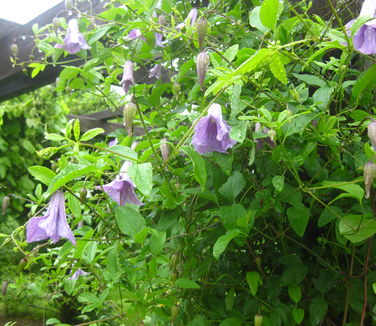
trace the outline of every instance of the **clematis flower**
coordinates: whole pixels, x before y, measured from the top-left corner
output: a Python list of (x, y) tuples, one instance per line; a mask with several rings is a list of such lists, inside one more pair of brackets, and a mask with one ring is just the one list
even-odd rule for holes
[(130, 87), (131, 86), (135, 84), (134, 82), (133, 71), (133, 63), (130, 61), (126, 61), (124, 65), (123, 75), (122, 79), (120, 83), (122, 86), (125, 93), (127, 93)]
[[(139, 201), (136, 195), (134, 190), (135, 186), (134, 184), (128, 175), (126, 171), (127, 171), (128, 167), (131, 163), (126, 161), (122, 166), (121, 171), (118, 175), (113, 181), (106, 185), (102, 186), (103, 190), (116, 202), (121, 206), (123, 206), (127, 203), (130, 203), (141, 206), (143, 203)], [(101, 189), (101, 187), (97, 186), (96, 189)]]
[(200, 53), (199, 53), (196, 60), (196, 67), (198, 79), (199, 82), (201, 87), (201, 90), (204, 90), (204, 82), (207, 70), (209, 66), (210, 62), (210, 58), (208, 53), (204, 51)]
[(376, 152), (376, 122), (373, 118), (372, 120), (369, 124), (367, 128), (368, 134), (368, 136), (371, 142), (373, 150), (375, 150)]
[[(165, 47), (162, 42), (163, 37), (162, 33), (156, 32), (155, 35), (155, 45), (161, 47)], [(158, 24), (159, 24), (161, 29), (163, 30), (163, 27), (166, 23), (166, 19), (164, 15), (160, 15), (158, 19)]]
[(139, 29), (135, 29), (131, 30), (128, 34), (128, 38), (133, 39), (143, 38), (142, 35), (141, 30)]
[(118, 144), (118, 142), (117, 138), (115, 138), (108, 143), (109, 147), (110, 147), (114, 146)]
[[(367, 55), (376, 53), (376, 20), (375, 16), (376, 6), (376, 0), (365, 0), (363, 4), (360, 12), (359, 17), (364, 17), (375, 18), (362, 25), (353, 37), (354, 48), (358, 51), (362, 53)], [(355, 20), (351, 20), (345, 27), (349, 36), (351, 27)]]
[(365, 192), (365, 198), (369, 198), (370, 197), (371, 189), (376, 173), (376, 164), (371, 161), (368, 162), (364, 164), (364, 174)]
[(176, 28), (180, 30), (186, 26), (186, 24), (191, 24), (189, 25), (193, 26), (197, 19), (198, 11), (198, 9), (196, 8), (192, 8), (187, 16), (187, 17), (184, 22), (177, 25)]
[(55, 48), (62, 48), (71, 54), (75, 54), (81, 50), (85, 50), (90, 49), (82, 33), (79, 32), (78, 23), (76, 19), (71, 19), (68, 23), (68, 27), (66, 36), (64, 39), (64, 44), (57, 44), (56, 43)]
[(80, 277), (78, 276), (85, 276), (89, 274), (89, 273), (86, 272), (79, 268), (78, 268), (74, 274), (70, 277), (68, 279), (72, 280), (76, 280)]
[(40, 241), (50, 238), (54, 244), (62, 238), (65, 238), (75, 245), (76, 241), (72, 232), (67, 222), (65, 208), (65, 202), (64, 195), (62, 191), (56, 191), (52, 196), (46, 213), (44, 216), (38, 217), (34, 217), (29, 220), (27, 226), (27, 243), (33, 242)]
[(196, 151), (201, 154), (214, 151), (219, 152), (226, 153), (228, 148), (234, 147), (232, 146), (237, 142), (229, 137), (230, 127), (227, 122), (222, 119), (221, 105), (214, 103), (209, 107), (207, 116), (201, 118), (195, 126), (193, 138), (192, 143)]
[(153, 66), (149, 71), (149, 78), (155, 78), (160, 79), (161, 75), (161, 65), (159, 64), (157, 64)]

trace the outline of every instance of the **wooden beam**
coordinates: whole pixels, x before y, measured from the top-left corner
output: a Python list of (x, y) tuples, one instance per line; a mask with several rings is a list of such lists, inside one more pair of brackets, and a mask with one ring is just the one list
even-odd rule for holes
[[(35, 46), (32, 29), (32, 25), (44, 26), (51, 23), (55, 17), (64, 17), (69, 18), (68, 13), (65, 9), (63, 0), (62, 2), (40, 15), (25, 25), (16, 26), (12, 23), (8, 23), (9, 29), (6, 35), (0, 36), (0, 58), (2, 58), (2, 63), (0, 66), (0, 102), (13, 97), (48, 84), (53, 83), (61, 70), (59, 67), (49, 67), (44, 71), (39, 73), (37, 77), (33, 79), (23, 72), (21, 67), (12, 65), (10, 58), (12, 54), (10, 49), (12, 44), (17, 44), (19, 51), (18, 57), (20, 62), (29, 60), (30, 54), (34, 55), (35, 60), (40, 59), (44, 55), (34, 48)], [(91, 0), (93, 1), (78, 2), (80, 12), (84, 12), (92, 9), (93, 12), (98, 13), (104, 10), (104, 3), (99, 0)]]

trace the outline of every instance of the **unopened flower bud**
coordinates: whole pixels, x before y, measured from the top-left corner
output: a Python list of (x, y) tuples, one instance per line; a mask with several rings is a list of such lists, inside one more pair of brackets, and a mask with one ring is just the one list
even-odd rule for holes
[(204, 52), (199, 53), (197, 57), (196, 64), (198, 80), (200, 84), (202, 91), (204, 88), (204, 82), (207, 70), (210, 62), (210, 58), (208, 53), (204, 51)]
[(122, 86), (125, 93), (126, 95), (131, 85), (135, 85), (133, 73), (134, 67), (133, 62), (129, 61), (126, 61), (124, 65), (123, 74), (123, 75), (122, 79), (120, 83)]
[(83, 187), (80, 191), (80, 198), (81, 202), (84, 202), (87, 196), (87, 190), (84, 188)]
[(19, 49), (17, 44), (12, 44), (10, 47), (11, 51), (14, 56), (18, 56), (19, 52)]
[(5, 215), (7, 209), (10, 203), (10, 197), (8, 196), (4, 196), (2, 202), (2, 215)]
[(165, 162), (168, 160), (169, 154), (169, 148), (165, 138), (164, 137), (161, 141), (160, 145), (160, 149), (162, 157)]
[(176, 268), (176, 267), (178, 260), (178, 255), (175, 253), (171, 255), (170, 262), (170, 268), (171, 270), (175, 270)]
[(27, 264), (28, 260), (28, 259), (26, 256), (20, 260), (18, 264), (18, 267), (19, 271), (23, 271), (25, 268)]
[(167, 24), (166, 23), (167, 21), (165, 16), (164, 15), (160, 15), (158, 18), (158, 21), (159, 25), (163, 26)]
[(169, 276), (171, 281), (174, 282), (177, 278), (177, 273), (175, 272), (171, 272)]
[(5, 281), (2, 282), (1, 292), (4, 297), (6, 295), (9, 282)]
[(364, 177), (365, 189), (366, 195), (365, 193), (365, 198), (369, 198), (372, 184), (373, 182), (373, 180), (376, 174), (376, 164), (370, 161), (364, 165)]
[(179, 83), (175, 80), (172, 86), (172, 90), (176, 98), (177, 97), (178, 97), (180, 93), (180, 83)]
[(74, 9), (73, 0), (65, 0), (65, 6), (66, 10), (72, 10)]
[(267, 133), (270, 138), (273, 143), (276, 135), (276, 131), (272, 129), (270, 129)]
[(258, 314), (254, 316), (254, 325), (257, 326), (261, 326), (262, 324), (263, 317), (262, 315), (258, 315)]
[(368, 128), (368, 136), (372, 144), (372, 147), (375, 151), (376, 149), (376, 121), (374, 120), (373, 120), (369, 123)]
[(55, 18), (54, 17), (52, 22), (53, 26), (53, 28), (56, 32), (59, 28), (60, 26), (60, 19), (56, 17)]
[(173, 307), (172, 305), (171, 312), (171, 322), (173, 323), (175, 320), (177, 316), (179, 311), (179, 307), (178, 305), (174, 305)]
[(137, 105), (131, 102), (126, 104), (125, 104), (123, 112), (124, 117), (124, 125), (128, 134), (128, 135), (132, 135), (133, 129), (133, 122), (137, 109)]
[(207, 20), (204, 18), (200, 18), (198, 22), (197, 23), (197, 30), (198, 38), (199, 48), (202, 49), (204, 44), (205, 39), (207, 30)]

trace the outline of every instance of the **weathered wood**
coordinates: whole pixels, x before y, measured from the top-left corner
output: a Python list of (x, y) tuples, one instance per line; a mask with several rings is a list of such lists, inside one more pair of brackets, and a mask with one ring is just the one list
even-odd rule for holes
[(2, 38), (14, 30), (19, 28), (23, 25), (13, 22), (3, 19), (0, 18), (0, 39)]
[[(22, 68), (19, 66), (14, 67), (10, 60), (12, 54), (10, 49), (12, 44), (17, 44), (19, 51), (18, 57), (20, 62), (29, 60), (31, 53), (37, 61), (43, 54), (38, 51), (35, 46), (32, 29), (32, 25), (44, 26), (51, 23), (55, 17), (64, 17), (69, 18), (69, 13), (65, 10), (63, 1), (45, 12), (28, 23), (24, 25), (15, 26), (11, 24), (8, 24), (10, 27), (5, 36), (0, 38), (0, 58), (2, 58), (2, 63), (0, 66), (0, 101), (8, 99), (26, 92), (54, 82), (62, 68), (57, 67), (49, 67), (44, 71), (39, 73), (37, 77), (33, 79), (26, 74), (22, 72)], [(100, 0), (91, 0), (93, 1), (78, 2), (79, 10), (83, 12), (90, 10), (97, 13), (104, 10), (104, 3)]]

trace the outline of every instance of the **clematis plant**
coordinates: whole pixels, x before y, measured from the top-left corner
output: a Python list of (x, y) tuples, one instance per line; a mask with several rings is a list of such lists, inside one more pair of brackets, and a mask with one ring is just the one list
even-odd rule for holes
[(132, 163), (126, 161), (122, 166), (121, 170), (117, 177), (113, 181), (108, 184), (101, 186), (103, 187), (97, 186), (96, 189), (102, 189), (116, 202), (121, 206), (123, 206), (127, 203), (134, 204), (140, 206), (144, 204), (137, 198), (134, 189), (135, 185), (130, 178), (127, 173), (128, 166)]
[(222, 117), (221, 107), (218, 103), (214, 103), (209, 107), (207, 116), (203, 117), (199, 120), (195, 126), (194, 131), (195, 131), (193, 136), (192, 143), (196, 151), (201, 154), (214, 151), (219, 152), (226, 153), (229, 148), (233, 147), (236, 141), (230, 138), (229, 133), (231, 128), (228, 124)]
[(71, 54), (75, 54), (81, 50), (84, 50), (91, 49), (84, 38), (83, 34), (79, 32), (78, 23), (77, 19), (71, 19), (68, 23), (68, 27), (66, 36), (64, 39), (64, 44), (57, 44), (56, 43), (55, 48), (62, 48)]
[(27, 243), (33, 242), (40, 241), (50, 238), (54, 244), (62, 238), (65, 238), (75, 245), (76, 241), (72, 232), (67, 222), (66, 216), (64, 195), (62, 191), (56, 191), (52, 196), (46, 213), (44, 216), (34, 217), (29, 220), (27, 224)]
[(88, 273), (84, 271), (80, 268), (79, 268), (73, 273), (74, 274), (67, 279), (72, 280), (76, 280), (80, 277), (78, 276), (85, 276), (89, 274), (90, 273)]
[[(354, 48), (358, 51), (362, 53), (367, 55), (376, 53), (376, 20), (375, 16), (376, 8), (376, 0), (364, 0), (359, 17), (369, 17), (371, 20), (363, 24), (353, 37)], [(348, 34), (350, 34), (350, 29), (353, 24), (356, 20), (352, 20), (344, 26), (346, 27)]]

